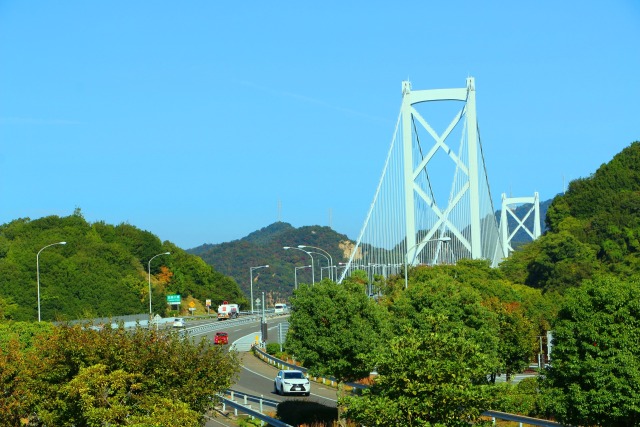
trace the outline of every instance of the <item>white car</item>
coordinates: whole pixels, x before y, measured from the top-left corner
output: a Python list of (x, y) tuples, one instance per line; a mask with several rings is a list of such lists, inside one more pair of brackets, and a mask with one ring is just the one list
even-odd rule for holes
[(288, 309), (286, 304), (282, 303), (276, 303), (274, 307), (274, 314), (288, 314)]
[(176, 328), (184, 328), (185, 326), (185, 322), (183, 318), (175, 318), (173, 323), (173, 327)]
[(302, 371), (296, 370), (280, 370), (274, 380), (274, 389), (277, 394), (301, 394), (306, 396), (310, 396), (310, 381)]

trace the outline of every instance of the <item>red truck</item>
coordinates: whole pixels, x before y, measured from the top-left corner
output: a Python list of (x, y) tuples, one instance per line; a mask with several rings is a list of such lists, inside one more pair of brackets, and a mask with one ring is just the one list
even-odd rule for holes
[(214, 337), (214, 344), (224, 345), (228, 344), (228, 333), (224, 332), (217, 332)]

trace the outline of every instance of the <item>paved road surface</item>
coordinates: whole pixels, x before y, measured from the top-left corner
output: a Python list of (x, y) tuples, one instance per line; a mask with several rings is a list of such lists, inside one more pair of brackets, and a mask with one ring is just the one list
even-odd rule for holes
[[(232, 389), (241, 392), (254, 395), (263, 395), (266, 399), (282, 401), (288, 399), (303, 399), (314, 400), (330, 406), (335, 406), (335, 399), (336, 393), (335, 389), (313, 383), (312, 388), (312, 395), (308, 397), (290, 396), (284, 397), (273, 393), (273, 381), (278, 369), (262, 361), (249, 352), (240, 352), (242, 368), (238, 380)], [(239, 342), (245, 342), (250, 343), (254, 341), (256, 335), (260, 335), (260, 324), (257, 322), (249, 325), (234, 325), (230, 323), (224, 330), (229, 333), (230, 343)], [(206, 422), (206, 427), (234, 426), (238, 425), (232, 420), (219, 414)], [(286, 319), (273, 319), (268, 322), (270, 338), (267, 342), (276, 342), (276, 333), (277, 323)], [(202, 336), (206, 339), (212, 340), (213, 333)], [(247, 345), (238, 345), (239, 348), (245, 348)]]

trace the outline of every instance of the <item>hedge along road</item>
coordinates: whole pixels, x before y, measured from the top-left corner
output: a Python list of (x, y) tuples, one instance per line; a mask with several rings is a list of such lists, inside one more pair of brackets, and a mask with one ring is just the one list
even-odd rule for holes
[[(217, 322), (215, 330), (202, 333), (189, 333), (191, 337), (201, 336), (212, 343), (216, 331), (223, 331), (228, 333), (230, 346), (238, 348), (242, 367), (238, 380), (232, 389), (240, 392), (264, 397), (271, 400), (281, 401), (293, 399), (300, 399), (317, 402), (326, 406), (335, 407), (337, 403), (336, 397), (337, 389), (312, 381), (311, 388), (311, 396), (307, 397), (294, 395), (284, 397), (275, 393), (273, 384), (278, 369), (262, 361), (247, 350), (260, 334), (260, 320), (258, 319), (254, 322), (240, 324), (236, 321), (232, 320)], [(287, 316), (267, 319), (268, 331), (267, 343), (278, 342), (278, 323), (287, 322)]]

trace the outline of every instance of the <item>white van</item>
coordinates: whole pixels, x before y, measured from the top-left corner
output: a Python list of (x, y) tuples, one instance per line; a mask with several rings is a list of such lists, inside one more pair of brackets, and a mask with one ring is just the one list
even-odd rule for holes
[(286, 304), (282, 303), (276, 303), (274, 307), (274, 313), (277, 314), (286, 314), (288, 313), (288, 309)]

